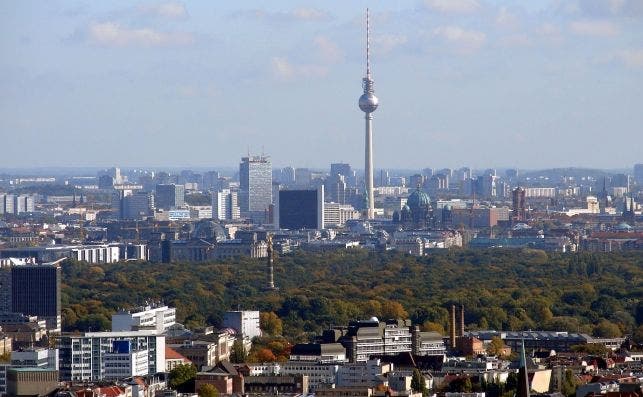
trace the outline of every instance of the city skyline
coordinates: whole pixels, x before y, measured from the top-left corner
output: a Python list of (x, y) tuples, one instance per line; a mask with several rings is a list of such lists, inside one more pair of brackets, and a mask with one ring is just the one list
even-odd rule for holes
[[(162, 2), (93, 4), (80, 2), (3, 4), (0, 16), (3, 30), (0, 86), (5, 93), (0, 104), (0, 123), (5, 147), (0, 167), (92, 166), (199, 167), (228, 164), (231, 168), (246, 151), (270, 153), (276, 167), (289, 164), (318, 169), (336, 161), (361, 164), (362, 119), (355, 111), (354, 88), (363, 71), (363, 13), (367, 4), (371, 8), (379, 93), (387, 99), (379, 112), (374, 150), (376, 169), (421, 168), (430, 165), (538, 169), (563, 166), (622, 168), (641, 161), (640, 112), (643, 58), (642, 37), (643, 6), (636, 2), (570, 2), (540, 1), (528, 3), (466, 0), (384, 2), (311, 2), (305, 7), (289, 2), (226, 4)], [(314, 94), (319, 104), (300, 99)]]

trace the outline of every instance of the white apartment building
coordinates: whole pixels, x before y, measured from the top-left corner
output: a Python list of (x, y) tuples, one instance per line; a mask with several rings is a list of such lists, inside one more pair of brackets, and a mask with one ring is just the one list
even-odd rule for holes
[(233, 328), (241, 337), (251, 339), (262, 335), (260, 327), (260, 311), (229, 311), (224, 314), (224, 318), (222, 324), (224, 328)]
[(295, 375), (303, 375), (308, 376), (308, 382), (309, 388), (308, 393), (313, 393), (318, 388), (322, 386), (328, 387), (335, 384), (337, 374), (341, 366), (337, 364), (323, 364), (314, 362), (294, 361), (289, 361), (284, 363), (265, 363), (249, 364), (250, 372), (250, 376), (263, 376), (280, 375), (284, 376)]
[(71, 249), (71, 254), (73, 258), (79, 261), (85, 261), (89, 263), (114, 263), (119, 261), (120, 253), (120, 247), (115, 244), (102, 244), (100, 245), (82, 245)]
[[(126, 373), (139, 375), (149, 375), (165, 371), (165, 337), (154, 330), (143, 330), (141, 331), (104, 332), (89, 332), (78, 335), (61, 335), (59, 346), (59, 358), (60, 380), (65, 381), (96, 381), (113, 378)], [(144, 355), (148, 358), (145, 366)]]
[(551, 187), (529, 187), (524, 189), (525, 191), (525, 197), (542, 197), (551, 198), (556, 197), (556, 188)]
[(121, 331), (131, 331), (145, 329), (153, 329), (160, 333), (163, 332), (176, 323), (176, 309), (160, 304), (149, 304), (147, 305), (128, 310), (123, 309), (112, 315), (112, 331), (116, 332)]
[(328, 227), (340, 227), (344, 226), (347, 220), (360, 218), (360, 214), (352, 205), (335, 203), (331, 202), (332, 203), (324, 203), (323, 213), (324, 221), (324, 225)]
[(348, 364), (339, 367), (336, 378), (336, 387), (374, 387), (380, 384), (386, 384), (386, 373), (393, 371), (393, 364), (381, 362), (379, 359), (373, 359), (365, 362)]

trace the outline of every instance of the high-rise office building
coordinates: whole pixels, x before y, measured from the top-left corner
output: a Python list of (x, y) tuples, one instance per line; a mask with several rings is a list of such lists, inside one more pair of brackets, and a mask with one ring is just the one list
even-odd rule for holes
[(121, 203), (120, 208), (120, 218), (133, 220), (142, 219), (150, 215), (154, 208), (154, 195), (148, 192), (141, 192), (139, 191), (123, 197), (120, 199)]
[(0, 194), (0, 214), (14, 214), (14, 210), (15, 196), (12, 194)]
[(352, 174), (352, 172), (350, 164), (346, 163), (332, 163), (330, 167), (330, 174), (333, 175), (338, 174), (342, 175), (347, 178), (348, 177)]
[(203, 183), (201, 189), (204, 190), (210, 190), (217, 191), (219, 188), (219, 183), (220, 173), (216, 171), (207, 171), (203, 176)]
[(239, 167), (240, 188), (239, 193), (239, 203), (242, 216), (250, 217), (255, 222), (262, 223), (266, 221), (266, 214), (272, 201), (272, 168), (269, 156), (250, 156), (248, 157), (243, 157)]
[(296, 182), (295, 177), (295, 169), (292, 167), (288, 166), (288, 167), (283, 168), (281, 174), (282, 177), (281, 182), (286, 185), (292, 185)]
[(326, 199), (331, 202), (342, 204), (346, 204), (346, 192), (347, 186), (345, 176), (342, 174), (337, 173), (328, 177), (325, 182), (325, 191), (327, 192)]
[(346, 183), (347, 187), (355, 187), (356, 183), (356, 176), (355, 172), (348, 163), (331, 163), (330, 175), (332, 176), (338, 174), (343, 176)]
[(304, 190), (283, 190), (279, 192), (279, 206), (278, 210), (279, 214), (279, 227), (285, 229), (297, 230), (302, 229), (324, 229), (324, 189), (322, 184), (318, 189)]
[(295, 183), (298, 187), (303, 188), (305, 188), (309, 186), (311, 181), (311, 175), (312, 173), (310, 169), (306, 168), (296, 168), (295, 171)]
[(11, 295), (12, 293), (11, 272), (11, 268), (8, 266), (0, 266), (0, 313), (7, 313), (12, 311)]
[(22, 195), (15, 196), (14, 209), (14, 213), (17, 214), (28, 212), (34, 212), (35, 209), (34, 204), (34, 197), (31, 195), (22, 194)]
[(212, 218), (218, 220), (232, 220), (240, 218), (240, 210), (238, 200), (237, 191), (226, 189), (221, 189), (220, 191), (212, 192)]
[(11, 271), (12, 295), (11, 299), (12, 311), (18, 313), (35, 316), (45, 320), (48, 329), (58, 331), (61, 329), (61, 269), (59, 266), (42, 264), (44, 265), (26, 265), (12, 266)]
[(637, 184), (643, 184), (643, 164), (635, 164), (634, 167), (634, 180), (635, 180)]
[(167, 210), (176, 208), (180, 208), (184, 206), (185, 190), (184, 185), (168, 184), (157, 184), (156, 189), (155, 202), (156, 208)]
[(526, 192), (522, 187), (518, 187), (512, 191), (512, 201), (513, 219), (516, 221), (524, 221), (526, 218)]

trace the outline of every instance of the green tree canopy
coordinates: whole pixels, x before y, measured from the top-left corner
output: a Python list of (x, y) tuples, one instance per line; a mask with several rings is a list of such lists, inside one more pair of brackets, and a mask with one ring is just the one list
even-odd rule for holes
[(197, 392), (198, 396), (201, 397), (218, 397), (219, 393), (218, 389), (214, 386), (210, 384), (202, 384), (199, 388)]
[(181, 391), (185, 391), (190, 388), (190, 386), (193, 382), (196, 377), (197, 369), (194, 364), (180, 364), (171, 370), (169, 374), (169, 385), (172, 389), (176, 389)]

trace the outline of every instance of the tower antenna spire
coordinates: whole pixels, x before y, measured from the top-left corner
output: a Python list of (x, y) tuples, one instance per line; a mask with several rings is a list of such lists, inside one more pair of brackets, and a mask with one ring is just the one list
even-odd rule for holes
[(367, 7), (366, 12), (366, 76), (369, 80), (371, 78), (370, 63), (370, 23), (369, 10)]

